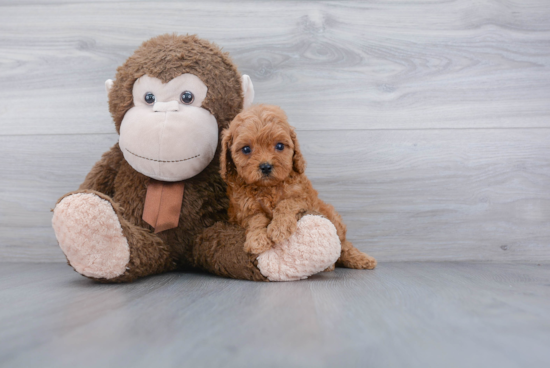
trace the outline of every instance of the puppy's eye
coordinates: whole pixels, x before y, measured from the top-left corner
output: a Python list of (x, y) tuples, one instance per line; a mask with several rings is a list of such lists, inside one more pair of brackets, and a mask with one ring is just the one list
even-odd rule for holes
[(276, 150), (280, 151), (284, 150), (284, 146), (285, 148), (284, 144), (281, 143), (277, 143), (275, 147), (276, 149)]
[(188, 91), (185, 91), (181, 94), (180, 99), (183, 104), (192, 104), (194, 100), (194, 96), (192, 92)]
[(145, 102), (150, 105), (154, 104), (156, 99), (154, 94), (150, 92), (147, 92), (144, 97)]
[(241, 150), (244, 154), (248, 154), (251, 153), (251, 148), (248, 146), (246, 146), (241, 149)]

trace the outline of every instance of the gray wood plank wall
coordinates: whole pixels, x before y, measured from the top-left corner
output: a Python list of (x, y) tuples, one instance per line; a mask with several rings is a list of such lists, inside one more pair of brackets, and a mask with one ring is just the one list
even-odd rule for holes
[(550, 261), (550, 4), (547, 0), (485, 1), (415, 1), (314, 2), (296, 1), (274, 2), (142, 2), (0, 1), (0, 261), (63, 261), (50, 224), (50, 210), (59, 196), (77, 187), (93, 164), (117, 139), (107, 106), (103, 83), (143, 40), (165, 32), (194, 33), (217, 43), (230, 52), (241, 72), (251, 75), (257, 94), (256, 101), (280, 105), (295, 125), (309, 165), (307, 172), (323, 198), (335, 205), (348, 224), (350, 240), (382, 261), (439, 260), (518, 261), (531, 262)]

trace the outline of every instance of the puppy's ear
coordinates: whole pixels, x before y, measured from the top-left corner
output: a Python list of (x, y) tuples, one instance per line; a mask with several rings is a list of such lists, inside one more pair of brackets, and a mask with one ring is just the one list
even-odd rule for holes
[(223, 180), (227, 182), (236, 172), (236, 168), (231, 156), (232, 134), (230, 130), (227, 128), (222, 131), (221, 153), (220, 158), (220, 174)]
[(300, 174), (302, 174), (305, 172), (306, 162), (301, 152), (295, 131), (291, 128), (290, 135), (294, 145), (293, 166), (294, 171), (295, 171)]

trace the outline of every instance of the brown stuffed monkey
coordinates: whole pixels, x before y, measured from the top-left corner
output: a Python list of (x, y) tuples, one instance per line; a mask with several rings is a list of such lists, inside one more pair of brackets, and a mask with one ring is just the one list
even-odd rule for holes
[(106, 85), (109, 95), (109, 107), (120, 139), (94, 166), (78, 190), (62, 196), (54, 209), (52, 222), (59, 244), (71, 266), (80, 274), (101, 282), (129, 282), (141, 277), (185, 268), (199, 268), (221, 276), (260, 281), (278, 281), (302, 279), (325, 269), (336, 262), (340, 254), (340, 243), (333, 226), (327, 219), (307, 213), (299, 222), (298, 228), (286, 245), (259, 255), (250, 255), (244, 252), (245, 231), (227, 222), (228, 202), (225, 185), (219, 174), (220, 133), (242, 109), (252, 103), (254, 91), (249, 77), (240, 75), (229, 56), (212, 43), (193, 36), (161, 35), (143, 43), (125, 63), (118, 68), (115, 81), (107, 80)]

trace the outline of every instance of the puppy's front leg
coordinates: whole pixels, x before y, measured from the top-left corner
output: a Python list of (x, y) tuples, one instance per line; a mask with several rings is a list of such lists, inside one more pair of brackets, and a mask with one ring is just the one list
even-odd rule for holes
[(296, 215), (301, 211), (306, 208), (307, 204), (303, 201), (299, 200), (287, 199), (279, 202), (273, 212), (273, 218), (267, 229), (267, 235), (274, 243), (278, 243), (288, 239), (296, 230), (297, 226), (297, 220)]
[(244, 246), (245, 252), (252, 254), (260, 254), (268, 250), (273, 246), (273, 242), (269, 238), (267, 235), (267, 230), (266, 228), (270, 220), (263, 214), (256, 214), (249, 219), (247, 228), (246, 239)]

